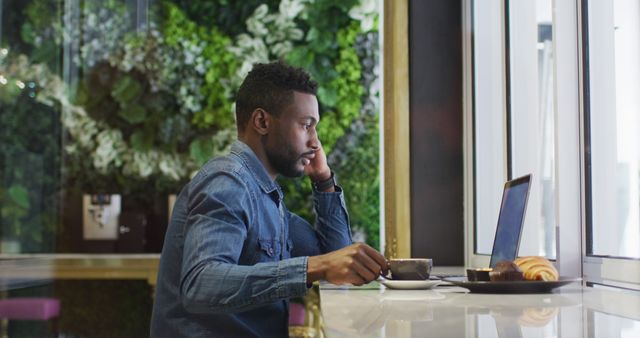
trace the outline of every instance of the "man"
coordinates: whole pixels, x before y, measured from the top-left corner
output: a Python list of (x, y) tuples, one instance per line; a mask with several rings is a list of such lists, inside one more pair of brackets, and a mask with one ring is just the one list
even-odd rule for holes
[[(333, 283), (361, 285), (387, 273), (386, 260), (380, 253), (365, 244), (352, 244), (347, 213), (341, 189), (335, 184), (316, 130), (319, 119), (316, 85), (303, 70), (278, 63), (256, 65), (243, 82), (237, 96), (236, 109), (238, 140), (232, 146), (230, 154), (209, 161), (183, 189), (177, 199), (166, 236), (161, 258), (151, 328), (151, 337), (217, 337), (288, 336), (288, 298), (304, 296), (312, 282), (323, 279)], [(293, 177), (308, 175), (313, 183), (313, 199), (317, 219), (314, 226), (287, 210), (280, 187), (274, 182), (278, 175)]]

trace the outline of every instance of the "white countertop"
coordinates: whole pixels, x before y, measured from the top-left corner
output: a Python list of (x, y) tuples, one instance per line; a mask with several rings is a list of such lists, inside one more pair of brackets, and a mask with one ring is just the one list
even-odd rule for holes
[(325, 337), (534, 337), (640, 337), (640, 292), (584, 286), (578, 282), (561, 287), (548, 294), (475, 294), (458, 287), (439, 287), (429, 290), (393, 290), (374, 282), (362, 287), (340, 287), (329, 284), (320, 284), (320, 297)]

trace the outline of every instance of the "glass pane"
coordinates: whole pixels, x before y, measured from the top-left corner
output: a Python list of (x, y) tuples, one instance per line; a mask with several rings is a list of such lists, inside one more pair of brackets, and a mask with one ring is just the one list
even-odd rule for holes
[(475, 189), (475, 252), (481, 254), (491, 254), (492, 247), (500, 205), (502, 190), (502, 185), (506, 177), (504, 143), (505, 145), (504, 118), (504, 92), (503, 57), (504, 51), (502, 41), (503, 30), (501, 25), (502, 19), (501, 0), (474, 2), (473, 12), (474, 64), (474, 135)]
[[(39, 252), (53, 252), (56, 247), (56, 234), (59, 224), (61, 200), (62, 135), (61, 114), (59, 107), (51, 102), (39, 99), (38, 94), (46, 90), (47, 85), (42, 78), (56, 73), (59, 69), (62, 48), (54, 42), (51, 34), (36, 36), (32, 30), (46, 27), (60, 20), (61, 14), (52, 1), (40, 1), (40, 9), (49, 11), (45, 19), (38, 13), (29, 9), (29, 3), (21, 1), (0, 1), (0, 195), (0, 253)], [(33, 25), (20, 29), (28, 17), (33, 21)]]
[(519, 255), (538, 255), (555, 258), (555, 174), (554, 148), (555, 144), (554, 129), (555, 108), (554, 101), (554, 57), (552, 35), (553, 26), (552, 9), (552, 0), (539, 0), (534, 2), (530, 1), (509, 1), (509, 45), (510, 87), (511, 91), (510, 112), (511, 177), (515, 178), (530, 173), (532, 174), (532, 183), (520, 247)]
[(588, 151), (590, 174), (588, 196), (591, 214), (588, 215), (589, 254), (605, 256), (640, 258), (640, 146), (640, 68), (640, 2), (633, 0), (617, 0), (613, 1), (588, 1), (588, 39), (589, 113), (590, 123), (586, 126), (590, 135)]
[(640, 337), (640, 321), (628, 318), (620, 317), (598, 312), (593, 312), (593, 316), (594, 316), (592, 332), (590, 332), (590, 336), (595, 337), (618, 337), (625, 338)]
[[(380, 194), (379, 167), (379, 10), (377, 2), (351, 2), (343, 6), (327, 6), (318, 2), (279, 0), (226, 1), (138, 0), (44, 0), (0, 1), (0, 253), (160, 253), (174, 197), (205, 161), (226, 152), (236, 137), (234, 102), (236, 89), (254, 64), (281, 60), (306, 69), (319, 84), (318, 98), (323, 119), (318, 131), (333, 171), (341, 178), (355, 238), (379, 248)], [(311, 190), (309, 180), (280, 180), (290, 210), (313, 222), (315, 217), (310, 200)]]

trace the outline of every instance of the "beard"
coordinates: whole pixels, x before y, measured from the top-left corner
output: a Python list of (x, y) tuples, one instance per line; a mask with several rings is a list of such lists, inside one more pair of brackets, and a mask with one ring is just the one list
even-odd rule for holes
[(269, 144), (268, 139), (270, 135), (265, 135), (262, 139), (263, 146), (268, 160), (272, 167), (280, 174), (286, 177), (293, 178), (304, 176), (304, 168), (299, 166), (301, 160), (302, 154), (297, 154), (295, 150), (292, 149), (290, 143), (282, 140), (276, 136), (275, 143), (272, 147)]

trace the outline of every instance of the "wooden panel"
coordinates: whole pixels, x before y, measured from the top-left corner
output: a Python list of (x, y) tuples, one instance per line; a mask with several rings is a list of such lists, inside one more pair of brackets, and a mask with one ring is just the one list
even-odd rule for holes
[(408, 61), (408, 0), (384, 0), (384, 25), (383, 29), (384, 47), (383, 53), (384, 99), (384, 209), (385, 215), (385, 257), (409, 257), (411, 253), (410, 217), (411, 213), (410, 209), (409, 130), (409, 84)]

